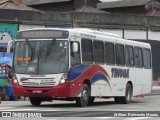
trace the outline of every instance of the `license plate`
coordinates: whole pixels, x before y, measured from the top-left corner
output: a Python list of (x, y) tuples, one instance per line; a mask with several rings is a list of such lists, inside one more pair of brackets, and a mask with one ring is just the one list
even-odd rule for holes
[(33, 90), (33, 93), (42, 93), (42, 90)]

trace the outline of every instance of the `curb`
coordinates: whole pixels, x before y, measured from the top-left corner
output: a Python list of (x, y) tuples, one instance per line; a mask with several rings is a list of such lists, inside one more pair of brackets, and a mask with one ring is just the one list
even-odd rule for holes
[(160, 92), (160, 86), (152, 86), (152, 91), (158, 91), (159, 90)]
[(139, 95), (133, 96), (136, 98), (142, 97), (141, 98), (145, 96), (145, 94), (141, 94)]
[(148, 93), (150, 94), (145, 94), (145, 96), (156, 96), (160, 95), (160, 93)]
[(152, 90), (151, 93), (145, 94), (145, 96), (160, 95), (160, 86), (152, 86)]

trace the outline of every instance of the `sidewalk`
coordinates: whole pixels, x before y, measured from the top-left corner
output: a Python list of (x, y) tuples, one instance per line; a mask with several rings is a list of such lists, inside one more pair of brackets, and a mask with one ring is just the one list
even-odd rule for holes
[(153, 95), (160, 95), (160, 86), (152, 86), (152, 92), (148, 94), (146, 94), (146, 96)]
[(152, 92), (148, 94), (145, 95), (160, 95), (160, 81), (153, 81), (152, 86)]

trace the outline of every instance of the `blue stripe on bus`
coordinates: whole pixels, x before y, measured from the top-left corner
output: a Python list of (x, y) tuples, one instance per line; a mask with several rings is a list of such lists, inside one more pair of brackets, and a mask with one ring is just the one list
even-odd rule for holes
[(91, 84), (92, 84), (97, 81), (101, 80), (105, 80), (105, 81), (109, 82), (105, 74), (101, 73), (102, 72), (98, 72), (95, 74), (94, 75), (91, 79), (90, 82), (91, 80)]
[(90, 65), (82, 64), (80, 65), (79, 65), (73, 68), (68, 71), (68, 76), (69, 76), (67, 80), (68, 81), (74, 80), (75, 79), (83, 73)]

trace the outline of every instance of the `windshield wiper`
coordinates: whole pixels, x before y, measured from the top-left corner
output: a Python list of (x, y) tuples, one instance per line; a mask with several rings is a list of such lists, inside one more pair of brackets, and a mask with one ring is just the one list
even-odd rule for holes
[(27, 38), (26, 40), (27, 44), (31, 49), (31, 60), (32, 60), (35, 53), (34, 49), (31, 44), (28, 40)]
[(52, 45), (53, 47), (56, 41), (56, 39), (53, 39), (51, 44), (50, 45), (48, 50), (47, 51), (47, 55), (46, 58), (49, 54), (50, 55), (52, 49)]

